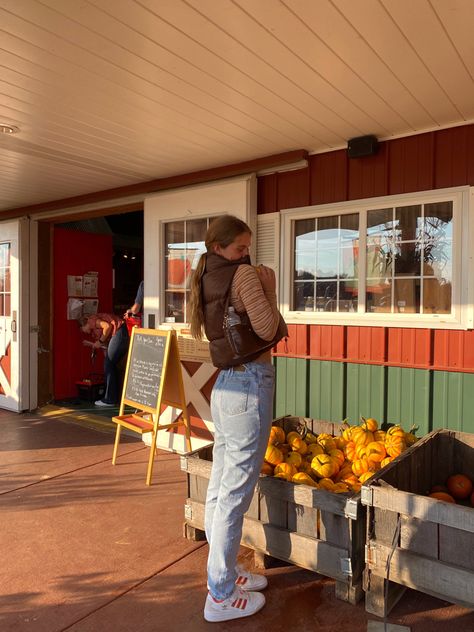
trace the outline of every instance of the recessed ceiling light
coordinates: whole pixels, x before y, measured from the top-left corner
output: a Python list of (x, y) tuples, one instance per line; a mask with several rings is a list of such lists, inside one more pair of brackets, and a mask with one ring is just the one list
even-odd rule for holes
[(7, 134), (15, 134), (20, 132), (20, 130), (17, 126), (1, 123), (0, 124), (0, 133)]

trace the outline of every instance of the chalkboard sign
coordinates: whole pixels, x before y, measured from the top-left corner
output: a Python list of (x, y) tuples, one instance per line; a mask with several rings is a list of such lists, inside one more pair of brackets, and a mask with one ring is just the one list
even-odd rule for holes
[(125, 392), (125, 400), (136, 405), (156, 409), (164, 361), (167, 338), (153, 333), (136, 333), (132, 339), (129, 354), (129, 362)]
[[(147, 473), (146, 484), (151, 485), (154, 456), (159, 432), (176, 432), (183, 425), (187, 453), (192, 451), (190, 425), (184, 388), (176, 333), (174, 330), (164, 331), (134, 327), (132, 331), (119, 415), (113, 417), (112, 421), (117, 424), (112, 463), (116, 462), (122, 426), (141, 435), (151, 433), (151, 447)], [(172, 407), (181, 411), (177, 420), (160, 424), (160, 420), (163, 406)], [(130, 405), (137, 409), (134, 413), (125, 413), (125, 405)]]

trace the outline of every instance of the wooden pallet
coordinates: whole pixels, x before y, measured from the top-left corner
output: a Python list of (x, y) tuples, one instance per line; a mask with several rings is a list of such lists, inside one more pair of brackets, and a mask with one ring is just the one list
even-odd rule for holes
[[(337, 494), (303, 485), (296, 485), (273, 477), (261, 476), (248, 511), (244, 518), (242, 544), (255, 550), (259, 557), (268, 556), (311, 570), (336, 580), (336, 597), (356, 604), (363, 596), (362, 582), (366, 525), (365, 520), (366, 512), (360, 501), (360, 495)], [(182, 468), (187, 472), (188, 484), (188, 496), (185, 508), (185, 536), (194, 539), (202, 537), (204, 528), (204, 509), (206, 493), (212, 465), (212, 449), (204, 448), (194, 455), (181, 458)], [(339, 434), (341, 424), (298, 417), (284, 417), (273, 422), (288, 432), (303, 424), (315, 433)]]
[(449, 475), (462, 472), (474, 479), (474, 435), (446, 430), (437, 430), (427, 435), (385, 468), (375, 475), (361, 488), (362, 503), (368, 507), (367, 524), (366, 568), (364, 585), (366, 593), (366, 611), (381, 617), (386, 616), (408, 587), (469, 608), (474, 607), (474, 509), (469, 506), (456, 505), (430, 498), (426, 495), (434, 484), (443, 484)]

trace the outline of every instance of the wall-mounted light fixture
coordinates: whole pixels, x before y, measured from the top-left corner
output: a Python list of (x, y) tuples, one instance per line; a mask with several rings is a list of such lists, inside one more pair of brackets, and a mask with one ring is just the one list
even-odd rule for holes
[(2, 123), (0, 123), (0, 133), (7, 134), (15, 134), (20, 132), (20, 130), (18, 126)]

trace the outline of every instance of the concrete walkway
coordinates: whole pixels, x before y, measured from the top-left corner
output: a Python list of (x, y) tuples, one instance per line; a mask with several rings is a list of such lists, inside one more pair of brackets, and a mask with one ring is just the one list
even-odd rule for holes
[[(333, 580), (295, 567), (286, 566), (264, 571), (269, 579), (266, 608), (254, 617), (224, 624), (210, 624), (203, 621), (202, 610), (205, 597), (207, 544), (188, 541), (182, 537), (184, 503), (187, 491), (185, 474), (179, 469), (179, 456), (161, 451), (156, 460), (152, 487), (144, 486), (148, 450), (138, 438), (125, 436), (121, 443), (120, 457), (115, 467), (111, 465), (113, 433), (106, 424), (95, 428), (72, 422), (60, 414), (47, 417), (30, 414), (18, 415), (0, 410), (0, 632), (159, 632), (219, 630), (238, 630), (244, 632), (333, 631), (366, 632), (369, 619), (377, 619), (365, 613), (363, 601), (356, 606), (335, 600)], [(390, 614), (389, 621), (411, 627), (412, 632), (474, 632), (474, 612), (409, 590)], [(252, 568), (253, 552), (241, 548), (241, 562)]]

